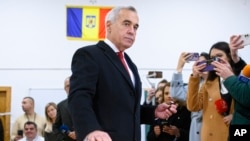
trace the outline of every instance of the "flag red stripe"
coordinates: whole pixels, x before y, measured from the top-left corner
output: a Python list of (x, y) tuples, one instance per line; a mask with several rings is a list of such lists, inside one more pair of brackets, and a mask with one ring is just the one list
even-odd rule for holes
[(112, 9), (110, 8), (100, 8), (99, 13), (100, 11), (99, 16), (100, 16), (99, 25), (99, 35), (98, 33), (99, 39), (104, 39), (105, 37), (106, 32), (105, 29), (105, 17), (107, 13)]

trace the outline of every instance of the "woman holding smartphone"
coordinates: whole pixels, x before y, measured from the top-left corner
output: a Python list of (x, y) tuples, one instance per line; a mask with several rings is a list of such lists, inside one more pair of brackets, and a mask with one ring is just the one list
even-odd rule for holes
[[(222, 78), (217, 75), (214, 70), (208, 72), (208, 76), (207, 79), (199, 89), (199, 84), (200, 80), (199, 75), (204, 71), (202, 71), (207, 65), (204, 63), (197, 65), (199, 62), (195, 62), (192, 69), (192, 73), (189, 79), (188, 91), (187, 98), (187, 108), (191, 111), (196, 111), (203, 110), (202, 117), (201, 137), (201, 141), (227, 141), (229, 133), (229, 125), (232, 119), (233, 106), (232, 99), (229, 93), (231, 93), (223, 86)], [(237, 54), (237, 49), (230, 47), (228, 43), (224, 42), (217, 42), (210, 48), (209, 55), (210, 58), (215, 58), (216, 56), (219, 60), (221, 58), (229, 63), (232, 68), (235, 75), (239, 75), (241, 70), (246, 64)], [(217, 110), (215, 105), (215, 101), (223, 99), (227, 105), (228, 108), (224, 115), (220, 114)]]

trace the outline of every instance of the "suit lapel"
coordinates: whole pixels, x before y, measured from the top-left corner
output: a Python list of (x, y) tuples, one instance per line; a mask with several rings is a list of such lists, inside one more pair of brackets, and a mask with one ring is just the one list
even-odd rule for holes
[[(134, 88), (133, 84), (129, 75), (127, 71), (124, 67), (122, 63), (117, 55), (105, 42), (101, 41), (96, 44), (102, 49), (106, 57), (111, 61), (121, 74), (126, 80), (128, 82), (130, 86)], [(130, 62), (126, 60), (129, 66), (132, 71), (133, 75), (134, 73), (134, 72), (129, 63)]]

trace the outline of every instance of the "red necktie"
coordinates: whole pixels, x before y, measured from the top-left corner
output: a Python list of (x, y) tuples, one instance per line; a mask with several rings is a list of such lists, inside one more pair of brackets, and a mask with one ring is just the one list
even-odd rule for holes
[(125, 60), (124, 59), (124, 57), (123, 52), (118, 52), (117, 54), (123, 65), (127, 71), (129, 75), (128, 65), (127, 67)]

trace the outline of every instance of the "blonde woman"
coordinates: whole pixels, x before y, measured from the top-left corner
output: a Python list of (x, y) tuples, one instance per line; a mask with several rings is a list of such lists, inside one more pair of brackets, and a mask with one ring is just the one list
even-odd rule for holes
[(45, 141), (55, 141), (56, 139), (56, 135), (52, 132), (52, 128), (56, 118), (57, 112), (57, 105), (53, 102), (49, 102), (45, 107), (45, 109), (46, 123), (44, 133)]

